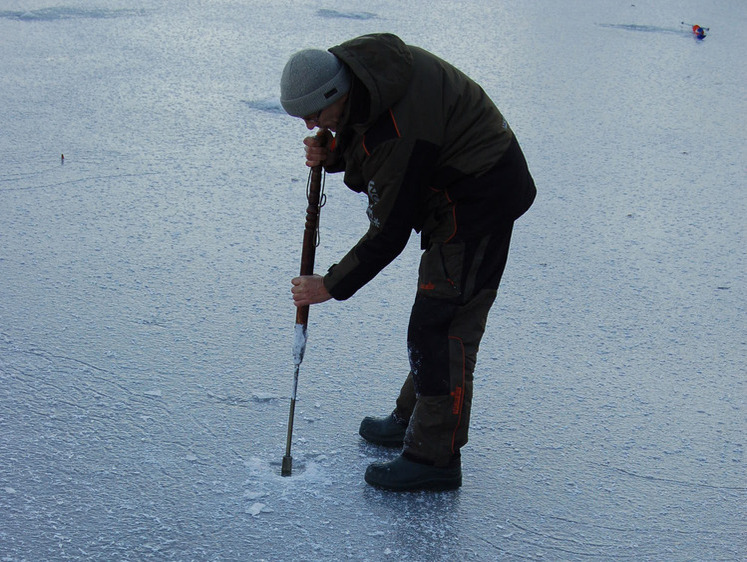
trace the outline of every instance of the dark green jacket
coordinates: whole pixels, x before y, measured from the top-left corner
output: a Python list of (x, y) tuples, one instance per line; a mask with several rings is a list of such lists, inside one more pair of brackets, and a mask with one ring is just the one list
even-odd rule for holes
[(344, 171), (345, 184), (354, 191), (367, 193), (369, 199), (368, 216), (371, 227), (358, 243), (324, 278), (325, 288), (338, 300), (348, 298), (369, 281), (403, 250), (413, 229), (422, 233), (423, 246), (484, 235), (501, 222), (514, 220), (528, 208), (534, 198), (533, 185), (507, 185), (499, 162), (514, 141), (512, 132), (502, 115), (480, 86), (453, 66), (422, 49), (406, 45), (395, 35), (377, 34), (356, 38), (329, 49), (352, 70), (353, 81), (345, 111), (338, 126), (334, 150), (339, 159), (329, 172)]

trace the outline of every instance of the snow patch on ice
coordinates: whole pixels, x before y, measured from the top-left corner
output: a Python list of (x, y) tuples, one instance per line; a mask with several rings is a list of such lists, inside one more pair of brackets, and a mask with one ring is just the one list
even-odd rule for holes
[(263, 512), (272, 512), (272, 510), (266, 507), (266, 504), (258, 502), (256, 502), (249, 507), (246, 511), (249, 514), (255, 517), (259, 516)]

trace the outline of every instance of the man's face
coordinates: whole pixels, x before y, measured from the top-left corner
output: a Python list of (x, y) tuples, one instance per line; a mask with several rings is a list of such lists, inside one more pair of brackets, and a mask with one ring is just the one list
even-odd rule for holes
[(303, 118), (308, 129), (312, 130), (316, 127), (334, 132), (335, 133), (343, 112), (348, 96), (346, 95), (341, 98), (315, 115), (307, 116)]

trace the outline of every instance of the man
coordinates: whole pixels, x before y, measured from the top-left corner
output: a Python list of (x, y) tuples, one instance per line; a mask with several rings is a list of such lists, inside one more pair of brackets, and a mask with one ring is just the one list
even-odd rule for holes
[(304, 50), (290, 57), (281, 77), (281, 103), (288, 114), (304, 119), (309, 130), (319, 127), (328, 140), (325, 144), (313, 137), (305, 138), (307, 166), (323, 164), (327, 172), (344, 171), (344, 183), (354, 191), (367, 194), (370, 227), (362, 238), (326, 275), (301, 276), (292, 280), (292, 293), (296, 307), (349, 298), (403, 251), (413, 229), (421, 234), (422, 250), (417, 290), (409, 324), (407, 343), (411, 370), (399, 394), (393, 413), (383, 418), (364, 418), (359, 435), (375, 444), (402, 448), (402, 454), (391, 462), (370, 464), (364, 478), (369, 484), (389, 490), (454, 489), (462, 484), (460, 448), (466, 444), (472, 397), (472, 382), (479, 342), (505, 266), (513, 222), (530, 207), (537, 192), (521, 150), (506, 120), (481, 88), (459, 70), (423, 49), (407, 45), (392, 34), (372, 34), (353, 39), (327, 50)]

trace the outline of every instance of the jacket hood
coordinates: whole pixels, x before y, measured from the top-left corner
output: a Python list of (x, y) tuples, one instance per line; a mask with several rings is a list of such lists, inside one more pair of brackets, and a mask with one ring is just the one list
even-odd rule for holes
[(385, 33), (364, 35), (328, 49), (345, 63), (366, 89), (370, 97), (370, 109), (364, 123), (370, 123), (397, 102), (407, 91), (412, 74), (412, 54), (406, 44), (397, 36)]

